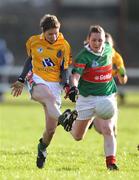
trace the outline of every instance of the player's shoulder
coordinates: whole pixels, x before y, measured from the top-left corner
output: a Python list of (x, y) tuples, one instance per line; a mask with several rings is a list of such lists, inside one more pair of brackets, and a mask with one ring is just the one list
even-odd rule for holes
[(33, 35), (29, 37), (27, 41), (28, 43), (28, 41), (31, 42), (36, 41), (34, 40), (38, 40), (42, 37), (39, 37), (42, 35)]
[(88, 53), (86, 49), (87, 48), (82, 48), (77, 54), (75, 57), (76, 60), (81, 60), (81, 61), (85, 59), (86, 59), (86, 57)]
[(118, 59), (122, 59), (122, 57), (120, 53), (116, 50), (114, 48), (112, 49), (113, 51), (113, 56), (117, 57), (115, 58)]
[(69, 50), (71, 47), (69, 43), (65, 38), (63, 41), (64, 46), (68, 48)]
[(63, 33), (60, 32), (59, 34), (58, 41), (61, 41), (61, 43), (68, 47), (70, 47), (70, 45), (67, 39), (66, 40), (63, 34)]
[(107, 42), (105, 42), (104, 45), (104, 49), (107, 51), (113, 51), (113, 47)]
[(89, 51), (84, 47), (81, 49), (80, 50), (78, 54), (76, 55), (81, 56), (84, 57), (82, 56), (87, 56)]

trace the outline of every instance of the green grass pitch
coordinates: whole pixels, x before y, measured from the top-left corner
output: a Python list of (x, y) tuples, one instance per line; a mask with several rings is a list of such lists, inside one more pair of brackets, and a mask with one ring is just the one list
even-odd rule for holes
[[(117, 172), (111, 172), (106, 169), (103, 148), (103, 137), (96, 133), (94, 129), (88, 130), (87, 134), (84, 140), (80, 142), (77, 142), (73, 140), (69, 133), (65, 132), (62, 127), (58, 127), (55, 135), (48, 149), (48, 158), (44, 169), (37, 169), (35, 164), (38, 140), (41, 136), (44, 126), (44, 114), (41, 105), (30, 100), (26, 92), (20, 98), (13, 98), (10, 94), (6, 95), (6, 101), (0, 104), (0, 179), (4, 180), (60, 180), (120, 180), (126, 179), (127, 180), (135, 180), (139, 179), (139, 152), (136, 147), (139, 143), (139, 93), (126, 93), (126, 104), (119, 107), (118, 135), (117, 138), (118, 143), (117, 156), (118, 165), (120, 170)], [(63, 102), (62, 111), (69, 107), (73, 109), (74, 105), (67, 100)]]

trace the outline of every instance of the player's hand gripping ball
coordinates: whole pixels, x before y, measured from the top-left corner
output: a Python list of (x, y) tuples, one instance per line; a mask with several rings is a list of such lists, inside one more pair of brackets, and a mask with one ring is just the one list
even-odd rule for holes
[(108, 120), (112, 118), (114, 114), (115, 110), (114, 108), (114, 104), (108, 99), (102, 99), (102, 100), (96, 103), (96, 107), (95, 110), (97, 117), (98, 117), (104, 120)]

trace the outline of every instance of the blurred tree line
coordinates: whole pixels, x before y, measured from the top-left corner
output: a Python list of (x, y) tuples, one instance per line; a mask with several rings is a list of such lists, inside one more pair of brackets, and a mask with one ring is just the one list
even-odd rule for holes
[(135, 22), (139, 21), (139, 1), (137, 0), (132, 1), (134, 0), (129, 0), (127, 1), (128, 5), (128, 17), (130, 21), (135, 21)]
[(65, 36), (71, 44), (73, 51), (73, 57), (83, 45), (83, 41), (85, 40), (90, 24), (99, 24), (103, 26), (106, 31), (112, 34), (114, 38), (116, 43), (116, 47), (121, 53), (125, 59), (125, 63), (127, 67), (135, 67), (139, 66), (138, 56), (139, 38), (139, 10), (139, 0), (119, 0), (120, 4), (116, 6), (101, 7), (89, 6), (68, 6), (62, 5), (60, 0), (47, 1), (41, 0), (42, 4), (38, 3), (40, 1), (34, 1), (39, 4), (37, 5), (32, 4), (33, 0), (29, 1), (25, 0), (20, 1), (8, 1), (8, 2), (0, 0), (0, 38), (4, 38), (7, 42), (8, 46), (14, 54), (15, 58), (15, 65), (22, 65), (26, 57), (25, 42), (31, 35), (40, 33), (40, 29), (39, 24), (40, 19), (45, 13), (56, 14), (62, 23), (61, 30)]

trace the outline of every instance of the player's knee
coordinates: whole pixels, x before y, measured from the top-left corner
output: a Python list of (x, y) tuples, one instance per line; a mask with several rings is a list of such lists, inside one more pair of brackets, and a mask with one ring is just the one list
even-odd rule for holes
[(77, 141), (81, 141), (83, 138), (84, 137), (76, 136), (73, 138)]
[(83, 135), (75, 133), (71, 135), (73, 136), (73, 138), (77, 141), (81, 141), (83, 139)]
[(40, 93), (33, 92), (31, 97), (32, 99), (40, 102), (42, 98), (43, 100), (44, 98)]
[(35, 93), (34, 92), (31, 94), (31, 98), (34, 100), (37, 100), (37, 97)]
[(109, 135), (110, 136), (114, 134), (114, 131), (112, 127), (108, 126), (103, 126), (102, 129), (102, 134), (105, 135)]
[(46, 106), (46, 108), (49, 103), (53, 103), (53, 105), (56, 101), (56, 98), (52, 95), (46, 96), (48, 95), (37, 93), (32, 93), (32, 99), (37, 101)]

